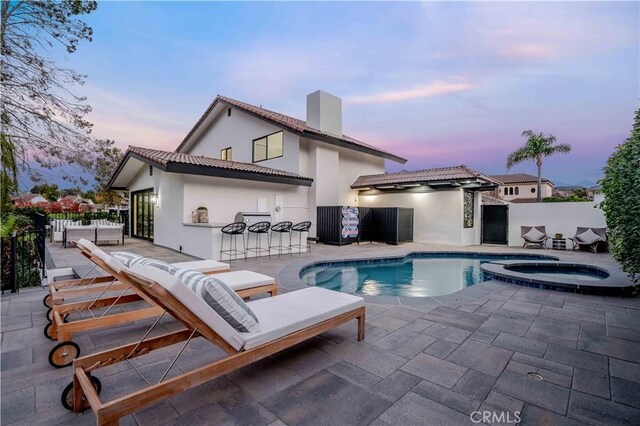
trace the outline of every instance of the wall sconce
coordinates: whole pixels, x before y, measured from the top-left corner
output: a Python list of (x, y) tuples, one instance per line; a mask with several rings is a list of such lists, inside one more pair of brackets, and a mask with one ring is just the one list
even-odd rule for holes
[(154, 205), (157, 205), (158, 201), (158, 194), (154, 192), (155, 193), (151, 193), (149, 199), (150, 203)]

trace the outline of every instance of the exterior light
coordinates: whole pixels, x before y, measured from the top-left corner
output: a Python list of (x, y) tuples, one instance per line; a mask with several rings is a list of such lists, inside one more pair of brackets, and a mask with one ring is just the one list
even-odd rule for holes
[(158, 194), (154, 192), (155, 193), (151, 193), (149, 199), (150, 203), (154, 205), (157, 205), (158, 199)]

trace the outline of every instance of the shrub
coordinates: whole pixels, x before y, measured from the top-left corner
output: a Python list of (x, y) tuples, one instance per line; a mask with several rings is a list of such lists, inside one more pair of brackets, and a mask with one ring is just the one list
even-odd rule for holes
[(640, 143), (640, 109), (636, 112), (634, 125), (630, 136), (624, 143), (618, 146), (616, 150), (608, 160), (604, 170), (605, 175), (602, 181), (602, 188), (605, 198), (600, 206), (605, 214), (612, 256), (621, 264), (623, 270), (630, 275), (635, 284), (640, 282)]

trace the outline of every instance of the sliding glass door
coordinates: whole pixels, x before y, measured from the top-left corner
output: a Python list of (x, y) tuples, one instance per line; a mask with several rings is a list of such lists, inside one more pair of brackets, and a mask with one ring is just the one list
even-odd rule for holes
[(131, 233), (132, 237), (153, 241), (154, 213), (154, 206), (151, 201), (153, 192), (153, 188), (145, 189), (145, 190), (132, 192), (131, 197), (132, 215), (131, 219), (132, 227)]

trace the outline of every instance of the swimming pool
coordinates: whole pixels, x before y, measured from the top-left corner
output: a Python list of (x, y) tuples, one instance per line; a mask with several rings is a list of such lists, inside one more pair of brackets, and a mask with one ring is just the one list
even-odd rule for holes
[(480, 265), (487, 262), (503, 260), (558, 260), (554, 257), (541, 255), (518, 255), (452, 252), (414, 253), (402, 258), (385, 258), (351, 261), (321, 262), (310, 265), (302, 269), (300, 275), (303, 282), (311, 286), (318, 286), (347, 293), (380, 296), (430, 297), (446, 295), (473, 285), (484, 280), (484, 275)]

